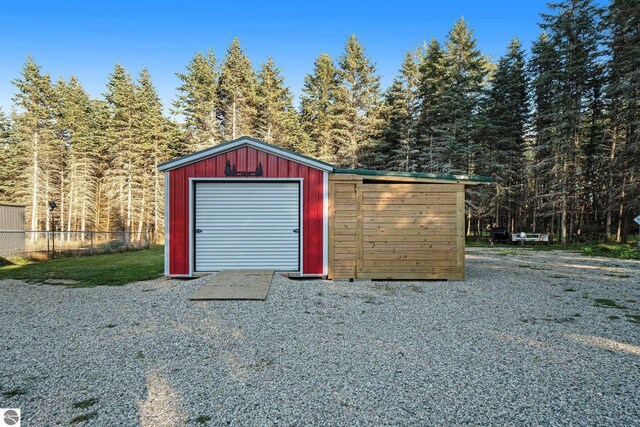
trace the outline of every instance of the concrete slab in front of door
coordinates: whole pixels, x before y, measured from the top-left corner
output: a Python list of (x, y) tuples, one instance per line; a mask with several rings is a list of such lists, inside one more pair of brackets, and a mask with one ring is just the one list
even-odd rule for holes
[(204, 285), (190, 297), (190, 300), (265, 300), (274, 274), (274, 270), (226, 270), (210, 276)]

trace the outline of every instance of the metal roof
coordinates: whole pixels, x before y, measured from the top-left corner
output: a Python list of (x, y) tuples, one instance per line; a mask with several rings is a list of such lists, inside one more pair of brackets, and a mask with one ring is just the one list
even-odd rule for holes
[(439, 180), (450, 181), (476, 183), (489, 183), (494, 182), (492, 178), (487, 176), (467, 175), (442, 174), (430, 173), (407, 172), (389, 171), (383, 171), (360, 169), (343, 169), (335, 168), (332, 173), (341, 174), (352, 174), (368, 176), (402, 177), (413, 178), (419, 178)]
[(489, 183), (493, 182), (492, 178), (486, 176), (443, 174), (408, 172), (383, 171), (360, 169), (345, 169), (335, 168), (330, 164), (253, 138), (245, 136), (181, 157), (162, 163), (157, 167), (161, 171), (167, 171), (178, 168), (245, 146), (249, 146), (318, 169), (339, 174), (354, 174), (368, 176), (374, 176), (418, 178), (471, 183)]
[(234, 140), (175, 159), (160, 164), (157, 168), (161, 171), (166, 171), (174, 169), (227, 152), (246, 145), (311, 167), (330, 172), (334, 169), (332, 165), (271, 144), (249, 137), (244, 136)]

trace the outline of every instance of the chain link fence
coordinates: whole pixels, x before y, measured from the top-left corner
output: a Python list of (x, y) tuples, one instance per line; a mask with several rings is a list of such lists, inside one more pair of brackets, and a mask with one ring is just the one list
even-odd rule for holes
[(89, 255), (103, 253), (120, 252), (130, 250), (147, 248), (163, 237), (149, 230), (141, 232), (109, 231), (90, 230), (86, 231), (46, 231), (42, 230), (30, 231), (0, 231), (0, 257), (23, 257), (37, 259), (49, 259), (58, 256), (66, 256)]

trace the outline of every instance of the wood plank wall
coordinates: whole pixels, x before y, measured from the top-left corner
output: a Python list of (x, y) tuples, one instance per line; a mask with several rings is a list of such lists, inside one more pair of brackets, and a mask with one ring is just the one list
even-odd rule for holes
[(357, 190), (363, 183), (355, 181), (341, 181), (332, 180), (330, 174), (329, 187), (330, 200), (329, 211), (330, 218), (329, 223), (329, 278), (355, 278), (357, 253), (358, 249), (357, 231), (357, 215), (358, 211)]
[(366, 278), (373, 279), (464, 279), (464, 185), (459, 183), (445, 183), (411, 179), (381, 179), (345, 174), (334, 174), (330, 176), (329, 263), (329, 278), (342, 279)]

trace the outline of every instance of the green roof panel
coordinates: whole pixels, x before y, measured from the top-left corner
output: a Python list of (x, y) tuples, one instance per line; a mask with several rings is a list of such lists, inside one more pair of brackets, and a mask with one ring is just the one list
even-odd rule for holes
[(341, 174), (353, 174), (367, 176), (403, 177), (416, 178), (422, 178), (449, 181), (474, 182), (481, 183), (489, 183), (494, 182), (492, 178), (487, 176), (467, 175), (441, 174), (410, 172), (388, 171), (383, 171), (360, 169), (341, 169), (335, 168), (332, 173)]

